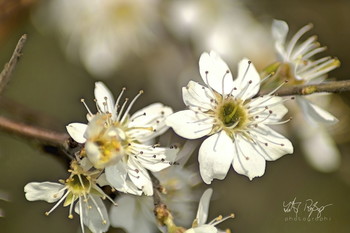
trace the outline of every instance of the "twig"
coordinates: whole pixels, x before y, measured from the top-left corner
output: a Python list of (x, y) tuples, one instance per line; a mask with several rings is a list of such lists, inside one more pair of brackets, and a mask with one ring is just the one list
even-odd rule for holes
[(0, 74), (0, 95), (9, 81), (12, 73), (18, 61), (22, 54), (22, 50), (27, 39), (27, 35), (25, 34), (23, 35), (22, 35), (18, 42), (14, 51), (11, 58), (10, 58), (9, 62), (5, 64), (4, 68)]
[[(350, 91), (350, 80), (347, 80), (343, 81), (332, 81), (318, 84), (300, 85), (284, 87), (280, 89), (275, 92), (275, 95), (280, 96), (301, 95), (309, 95), (315, 93), (323, 92), (334, 93), (338, 93), (348, 91)], [(268, 93), (264, 91), (260, 91), (258, 95), (258, 96), (262, 96), (263, 95)]]
[(60, 133), (46, 129), (28, 125), (23, 123), (17, 122), (6, 118), (2, 116), (0, 116), (0, 129), (4, 130), (4, 131), (18, 135), (26, 138), (39, 140), (40, 142), (55, 145), (59, 147), (61, 147), (66, 144), (69, 140), (69, 135), (65, 133)]

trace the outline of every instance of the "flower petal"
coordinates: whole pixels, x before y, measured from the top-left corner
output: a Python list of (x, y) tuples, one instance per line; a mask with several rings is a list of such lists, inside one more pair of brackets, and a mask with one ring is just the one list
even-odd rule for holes
[(94, 93), (97, 103), (98, 106), (103, 113), (110, 113), (114, 114), (114, 98), (112, 94), (108, 88), (107, 88), (103, 82), (96, 82), (95, 85)]
[(208, 213), (209, 209), (210, 201), (213, 191), (211, 188), (209, 188), (203, 193), (200, 200), (196, 217), (197, 221), (199, 226), (204, 225), (206, 222), (208, 217)]
[(286, 39), (289, 29), (288, 25), (285, 21), (279, 20), (273, 20), (272, 27), (272, 34), (275, 40), (275, 47), (280, 56), (283, 57), (283, 54), (285, 54), (285, 43)]
[(203, 180), (206, 184), (210, 184), (214, 178), (221, 180), (225, 178), (233, 158), (234, 149), (232, 140), (225, 132), (221, 131), (222, 132), (217, 133), (204, 140), (199, 150), (199, 155), (198, 159), (200, 167), (200, 173)]
[(326, 128), (319, 124), (311, 126), (305, 124), (305, 127), (308, 127), (308, 130), (300, 130), (302, 140), (301, 146), (307, 159), (311, 166), (319, 171), (324, 172), (333, 172), (339, 168), (341, 161), (341, 157), (339, 152), (334, 142), (331, 137), (328, 133)]
[(58, 183), (48, 182), (32, 182), (27, 184), (24, 188), (25, 196), (27, 200), (32, 201), (43, 200), (49, 202), (47, 203), (52, 203), (57, 201), (62, 197), (65, 192), (64, 191), (64, 185)]
[(233, 81), (232, 88), (232, 93), (236, 98), (245, 99), (243, 100), (248, 99), (256, 95), (258, 92), (260, 88), (260, 76), (255, 67), (248, 59), (244, 58), (239, 62), (238, 67), (238, 73), (237, 78)]
[(235, 171), (240, 174), (247, 176), (251, 180), (256, 177), (260, 177), (264, 174), (265, 170), (266, 163), (264, 158), (260, 152), (259, 154), (259, 147), (251, 141), (240, 135), (235, 138), (235, 142), (234, 142), (236, 150), (233, 160), (232, 165)]
[(100, 197), (96, 195), (90, 194), (88, 197), (86, 202), (82, 200), (82, 197), (80, 197), (78, 202), (76, 205), (75, 211), (80, 215), (81, 213), (79, 208), (80, 204), (82, 205), (82, 209), (81, 209), (83, 216), (83, 221), (86, 226), (93, 232), (99, 233), (106, 232), (108, 229), (110, 225), (109, 219), (106, 207), (105, 206)]
[(73, 139), (75, 141), (79, 143), (85, 143), (86, 139), (84, 136), (84, 134), (87, 128), (87, 125), (82, 123), (72, 123), (66, 126), (67, 131), (69, 134)]
[[(155, 219), (152, 212), (153, 202), (150, 197), (136, 197), (129, 195), (121, 195), (116, 201), (118, 202), (118, 206), (112, 206), (110, 210), (110, 215), (111, 225), (114, 227), (120, 227), (128, 232), (137, 233), (151, 233), (156, 232), (156, 224)], [(145, 214), (145, 211), (150, 212)], [(137, 222), (137, 224), (134, 223)]]
[[(105, 169), (106, 179), (111, 186), (117, 190), (121, 192), (128, 193), (136, 195), (141, 195), (142, 191), (137, 188), (134, 183), (133, 183), (129, 180), (128, 179), (127, 174), (127, 170), (126, 166), (124, 162), (120, 162), (116, 164), (115, 165), (106, 167)], [(103, 184), (103, 179), (101, 181)]]
[(214, 105), (211, 100), (215, 99), (215, 98), (212, 93), (208, 88), (201, 85), (196, 82), (192, 81), (190, 81), (187, 86), (182, 88), (183, 100), (186, 106), (190, 107), (189, 108), (194, 110), (199, 108), (200, 109), (211, 109), (215, 106)]
[(128, 169), (128, 173), (129, 177), (134, 184), (135, 184), (137, 188), (143, 191), (145, 195), (149, 196), (153, 195), (153, 187), (151, 179), (146, 169), (142, 167), (139, 163), (132, 158), (129, 158), (127, 163)]
[(140, 148), (136, 158), (135, 159), (144, 167), (149, 170), (153, 172), (158, 172), (170, 166), (175, 160), (177, 154), (179, 150), (177, 148), (173, 147), (168, 148), (162, 147), (144, 146), (144, 148)]
[(207, 135), (211, 132), (214, 119), (200, 112), (195, 112), (191, 110), (184, 110), (175, 113), (167, 117), (166, 122), (167, 125), (173, 128), (176, 133), (181, 136), (188, 139), (196, 139)]
[(269, 96), (261, 96), (263, 97), (258, 97), (251, 100), (246, 106), (249, 107), (249, 114), (253, 115), (258, 121), (263, 120), (263, 124), (275, 123), (276, 122), (280, 121), (288, 111), (288, 110), (283, 104), (283, 100), (281, 97)]
[(271, 161), (278, 159), (282, 156), (286, 154), (293, 154), (293, 146), (289, 139), (286, 138), (282, 135), (273, 130), (269, 127), (261, 124), (259, 127), (252, 129), (251, 134), (254, 140), (254, 147), (257, 152), (266, 160)]
[(202, 54), (199, 60), (199, 65), (200, 73), (202, 78), (205, 83), (216, 91), (221, 94), (229, 94), (233, 87), (233, 81), (231, 72), (229, 68), (226, 63), (222, 60), (220, 56), (213, 51), (211, 51), (210, 54), (206, 53), (202, 53)]
[(306, 116), (317, 122), (330, 124), (334, 124), (338, 122), (338, 119), (328, 112), (317, 106), (313, 104), (308, 100), (305, 98), (297, 96), (296, 99), (298, 104), (299, 104), (303, 111)]
[(218, 232), (217, 228), (211, 225), (206, 225), (208, 224), (200, 226), (199, 227), (191, 228), (185, 231), (184, 233), (218, 233)]
[[(169, 127), (165, 123), (165, 118), (174, 112), (170, 107), (165, 106), (160, 103), (154, 103), (138, 111), (131, 116), (128, 126), (130, 128), (134, 127), (138, 129), (128, 131), (132, 137), (137, 138), (141, 142), (146, 142), (164, 133)], [(151, 129), (139, 129), (143, 127), (144, 128), (149, 127)]]

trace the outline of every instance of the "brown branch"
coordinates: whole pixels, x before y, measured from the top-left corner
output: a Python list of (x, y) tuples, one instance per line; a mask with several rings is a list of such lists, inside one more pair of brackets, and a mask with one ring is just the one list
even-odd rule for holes
[(0, 74), (0, 92), (1, 94), (3, 90), (9, 81), (12, 73), (18, 61), (22, 54), (22, 50), (27, 39), (27, 35), (25, 34), (23, 35), (22, 35), (18, 42), (14, 51), (11, 58), (10, 58), (9, 62), (5, 64), (4, 68)]
[[(317, 84), (299, 85), (284, 87), (280, 89), (275, 92), (275, 95), (280, 96), (302, 95), (309, 95), (315, 93), (325, 92), (332, 93), (338, 93), (343, 92), (350, 91), (350, 80), (347, 80), (343, 81), (333, 81)], [(257, 96), (261, 96), (266, 94), (269, 92), (264, 91), (260, 91)]]
[(4, 131), (18, 135), (26, 138), (39, 140), (42, 143), (46, 143), (60, 147), (64, 146), (68, 141), (69, 143), (69, 135), (65, 133), (60, 133), (46, 129), (33, 126), (11, 120), (2, 116), (0, 116), (0, 129), (4, 130)]

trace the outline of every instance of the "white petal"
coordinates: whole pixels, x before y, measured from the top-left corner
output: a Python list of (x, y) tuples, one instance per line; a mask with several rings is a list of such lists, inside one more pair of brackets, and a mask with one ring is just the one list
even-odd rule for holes
[(97, 101), (97, 104), (102, 112), (107, 113), (107, 112), (110, 113), (114, 114), (114, 99), (112, 94), (108, 88), (107, 88), (103, 82), (96, 82), (95, 85), (94, 94)]
[(269, 96), (261, 96), (263, 97), (258, 97), (251, 100), (248, 105), (246, 106), (250, 108), (249, 113), (253, 115), (254, 115), (254, 117), (258, 116), (257, 121), (264, 121), (261, 123), (267, 124), (277, 122), (281, 120), (288, 111), (288, 109), (283, 105), (283, 101), (281, 97)]
[(240, 61), (238, 65), (238, 74), (232, 85), (233, 89), (232, 93), (236, 98), (245, 99), (243, 100), (248, 99), (256, 95), (258, 92), (260, 88), (260, 76), (258, 72), (256, 70), (254, 65), (249, 60), (245, 58)]
[(143, 129), (145, 130), (140, 129), (130, 130), (129, 133), (132, 137), (138, 138), (138, 141), (143, 142), (148, 141), (164, 133), (169, 127), (165, 123), (165, 118), (173, 113), (172, 109), (160, 103), (154, 103), (138, 111), (131, 116), (130, 121), (128, 125), (129, 128), (134, 127), (138, 128), (142, 127), (146, 128), (148, 127), (151, 129)]
[(58, 201), (62, 196), (65, 193), (63, 189), (64, 185), (58, 183), (48, 182), (40, 182), (42, 183), (36, 182), (32, 182), (27, 184), (24, 188), (25, 196), (27, 200), (32, 201), (43, 200), (48, 202), (51, 203)]
[[(109, 221), (108, 214), (105, 206), (100, 197), (96, 195), (90, 194), (88, 198), (87, 202), (83, 201), (82, 198), (79, 198), (79, 203), (80, 201), (82, 205), (83, 219), (84, 224), (94, 233), (99, 233), (106, 232), (108, 229), (110, 224)], [(76, 207), (75, 211), (79, 214), (81, 214), (78, 210)], [(79, 206), (78, 202), (75, 207)]]
[(221, 180), (225, 178), (229, 168), (232, 162), (234, 151), (233, 143), (231, 138), (227, 136), (225, 132), (222, 131), (216, 134), (215, 134), (204, 140), (199, 150), (199, 155), (198, 159), (200, 167), (200, 173), (202, 178), (205, 183), (210, 184), (214, 178)]
[(128, 158), (128, 172), (129, 176), (132, 181), (136, 186), (138, 188), (143, 191), (145, 195), (149, 196), (153, 195), (153, 187), (151, 179), (146, 169), (142, 167), (139, 163), (132, 158)]
[(127, 169), (124, 163), (122, 162), (118, 162), (117, 164), (110, 166), (106, 167), (105, 169), (106, 179), (112, 187), (116, 189), (116, 190), (123, 191), (125, 190), (127, 173)]
[(182, 94), (185, 105), (191, 108), (195, 107), (199, 108), (210, 109), (214, 109), (214, 104), (210, 101), (214, 99), (216, 99), (215, 98), (212, 93), (208, 88), (201, 85), (196, 82), (192, 81), (190, 81), (187, 86), (182, 88)]
[(303, 150), (309, 163), (317, 170), (323, 172), (333, 172), (339, 168), (341, 161), (341, 157), (335, 143), (330, 136), (325, 128), (321, 125), (309, 126), (308, 124), (308, 130), (304, 130), (300, 131), (302, 139), (301, 144)]
[[(120, 227), (131, 233), (151, 233), (156, 232), (156, 224), (154, 216), (152, 211), (153, 203), (152, 198), (148, 197), (136, 197), (129, 195), (122, 195), (116, 200), (119, 206), (112, 206), (110, 211), (110, 215), (111, 225), (114, 227)], [(146, 214), (145, 211), (150, 212)], [(134, 223), (137, 222), (137, 224)]]
[(234, 155), (233, 162), (232, 164), (235, 171), (240, 174), (247, 176), (251, 181), (255, 177), (259, 177), (263, 175), (265, 171), (266, 162), (264, 158), (259, 151), (259, 147), (252, 142), (242, 136), (238, 135), (235, 139), (234, 143), (236, 148), (236, 152)]
[(184, 110), (175, 113), (167, 117), (166, 122), (167, 125), (173, 128), (176, 133), (181, 136), (188, 139), (196, 139), (207, 135), (211, 132), (214, 119), (204, 114), (199, 112), (197, 113), (191, 110)]
[(203, 193), (199, 203), (198, 209), (196, 217), (199, 227), (200, 225), (204, 225), (206, 222), (208, 217), (208, 213), (209, 209), (210, 201), (213, 191), (211, 188), (209, 188)]
[(231, 72), (227, 65), (221, 58), (219, 55), (212, 51), (211, 50), (210, 54), (206, 53), (202, 53), (202, 54), (199, 60), (199, 65), (200, 73), (202, 78), (205, 83), (216, 91), (221, 94), (226, 94), (230, 93), (230, 92), (233, 87), (233, 81)]
[(303, 111), (307, 118), (308, 117), (317, 122), (330, 124), (334, 124), (338, 122), (338, 119), (328, 112), (317, 106), (313, 104), (308, 100), (305, 98), (297, 96), (296, 99), (298, 104), (299, 104)]
[(158, 172), (170, 166), (175, 160), (177, 154), (179, 150), (178, 149), (173, 147), (169, 148), (161, 147), (154, 147), (150, 146), (144, 150), (142, 150), (142, 153), (139, 153), (136, 160), (144, 167), (149, 170), (153, 172)]
[(278, 53), (282, 56), (285, 54), (285, 49), (284, 47), (289, 28), (287, 23), (281, 20), (273, 20), (272, 27), (272, 34), (275, 40), (275, 47)]
[(286, 154), (293, 154), (293, 146), (291, 142), (286, 138), (282, 135), (271, 129), (269, 126), (259, 125), (259, 127), (252, 129), (251, 134), (255, 142), (254, 147), (257, 152), (266, 160), (271, 161), (278, 159), (282, 156)]
[(66, 128), (69, 134), (76, 142), (81, 143), (85, 143), (86, 139), (84, 136), (84, 134), (87, 128), (87, 125), (82, 123), (72, 123), (68, 125), (67, 124)]
[(194, 228), (189, 229), (184, 232), (185, 233), (218, 233), (218, 232), (217, 228), (211, 225), (204, 225)]

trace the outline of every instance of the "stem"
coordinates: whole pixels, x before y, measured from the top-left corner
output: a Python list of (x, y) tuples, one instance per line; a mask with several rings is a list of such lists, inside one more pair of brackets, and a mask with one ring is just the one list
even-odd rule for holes
[(12, 73), (18, 61), (22, 54), (22, 50), (27, 39), (27, 35), (25, 34), (23, 35), (22, 35), (18, 42), (14, 51), (11, 58), (10, 58), (9, 62), (5, 64), (4, 68), (0, 74), (0, 95), (9, 81)]
[(2, 116), (0, 116), (0, 129), (4, 130), (4, 131), (18, 135), (27, 138), (40, 140), (38, 141), (43, 142), (59, 146), (64, 146), (62, 145), (66, 144), (69, 139), (69, 135), (65, 133), (60, 133), (46, 129), (33, 126), (11, 120), (6, 118)]
[[(350, 80), (345, 80), (343, 81), (333, 81), (317, 84), (299, 85), (284, 87), (276, 91), (274, 94), (278, 96), (303, 95), (309, 95), (315, 93), (323, 92), (334, 93), (338, 93), (343, 92), (350, 91)], [(257, 96), (261, 96), (266, 94), (269, 92), (264, 91), (260, 91)]]

